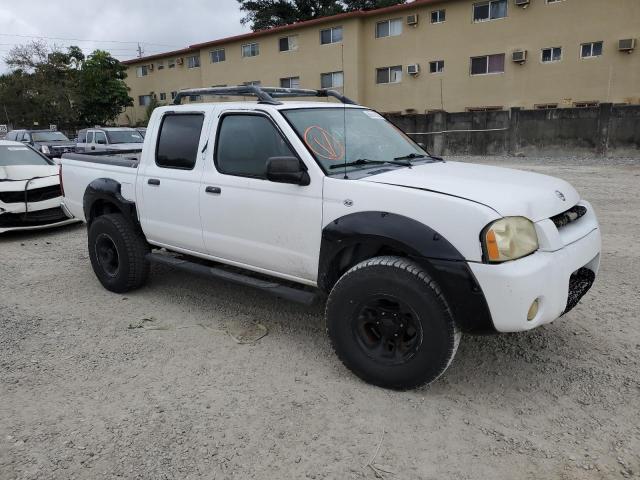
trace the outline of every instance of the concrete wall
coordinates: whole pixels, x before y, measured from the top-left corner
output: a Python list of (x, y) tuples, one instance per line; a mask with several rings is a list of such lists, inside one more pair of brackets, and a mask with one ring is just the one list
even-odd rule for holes
[(443, 155), (575, 155), (640, 156), (640, 106), (614, 106), (608, 103), (592, 108), (573, 108), (542, 110), (523, 110), (515, 107), (510, 111), (469, 112), (457, 113), (437, 112), (429, 114), (403, 115), (388, 115), (387, 118), (417, 141), (425, 144), (432, 153)]

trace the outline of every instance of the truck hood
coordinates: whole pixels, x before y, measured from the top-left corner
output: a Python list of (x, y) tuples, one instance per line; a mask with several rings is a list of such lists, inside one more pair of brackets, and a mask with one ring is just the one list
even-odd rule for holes
[(439, 162), (418, 165), (408, 168), (397, 169), (364, 178), (365, 181), (418, 189), (449, 195), (465, 199), (488, 206), (502, 216), (524, 216), (535, 222), (551, 217), (567, 210), (576, 205), (580, 199), (578, 192), (568, 183), (560, 179), (540, 174), (512, 169), (458, 162)]
[(36, 177), (43, 177), (54, 176), (58, 174), (58, 167), (54, 165), (14, 165), (12, 166), (0, 166), (0, 186), (10, 183), (6, 181), (13, 181), (30, 179)]

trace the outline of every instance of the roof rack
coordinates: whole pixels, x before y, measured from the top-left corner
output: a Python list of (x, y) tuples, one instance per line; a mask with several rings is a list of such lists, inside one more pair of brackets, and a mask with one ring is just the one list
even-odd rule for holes
[(188, 89), (182, 90), (177, 93), (173, 103), (176, 105), (180, 105), (183, 98), (190, 96), (210, 95), (213, 96), (253, 96), (257, 97), (259, 103), (265, 104), (278, 105), (283, 104), (276, 98), (315, 97), (326, 98), (331, 97), (335, 98), (344, 104), (357, 105), (354, 101), (334, 90), (326, 89), (300, 89), (265, 87), (261, 87), (254, 85), (248, 85), (244, 86), (220, 87)]

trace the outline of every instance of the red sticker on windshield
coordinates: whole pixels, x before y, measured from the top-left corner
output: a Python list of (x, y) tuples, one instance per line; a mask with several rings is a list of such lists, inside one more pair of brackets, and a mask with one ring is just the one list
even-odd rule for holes
[(318, 157), (334, 161), (344, 160), (345, 150), (344, 144), (331, 135), (328, 131), (318, 126), (311, 126), (305, 131), (304, 136), (305, 143)]

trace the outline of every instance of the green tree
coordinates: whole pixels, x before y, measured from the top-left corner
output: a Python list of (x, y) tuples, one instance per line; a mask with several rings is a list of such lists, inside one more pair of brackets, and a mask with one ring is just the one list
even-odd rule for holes
[(9, 118), (14, 127), (31, 127), (37, 125), (45, 128), (52, 123), (63, 129), (72, 130), (83, 126), (108, 123), (114, 120), (125, 107), (133, 104), (124, 81), (126, 77), (126, 68), (108, 53), (103, 51), (95, 51), (87, 59), (79, 47), (72, 46), (64, 51), (55, 48), (51, 49), (43, 42), (33, 42), (29, 44), (14, 47), (5, 60), (12, 72), (0, 76), (0, 111)]
[(243, 25), (250, 23), (252, 30), (256, 31), (313, 19), (349, 11), (374, 9), (407, 2), (405, 0), (238, 0), (241, 9), (245, 14), (241, 21)]
[(125, 83), (126, 75), (126, 67), (108, 53), (97, 49), (83, 62), (79, 74), (78, 88), (80, 93), (79, 97), (78, 114), (79, 122), (84, 125), (104, 125), (114, 120), (122, 111), (125, 107), (133, 105), (133, 101), (129, 94), (129, 89)]

